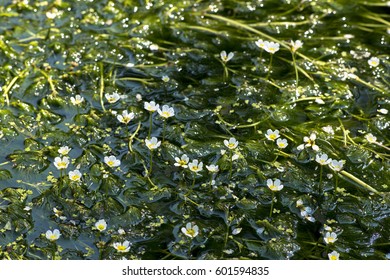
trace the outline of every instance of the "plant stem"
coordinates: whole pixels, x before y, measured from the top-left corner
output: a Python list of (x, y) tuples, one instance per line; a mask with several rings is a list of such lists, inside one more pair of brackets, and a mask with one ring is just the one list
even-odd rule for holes
[(320, 178), (318, 188), (319, 195), (321, 195), (321, 189), (322, 181), (323, 169), (323, 165), (321, 165), (320, 168)]
[(164, 143), (165, 139), (165, 135), (166, 125), (166, 121), (164, 118), (163, 123), (163, 132), (162, 143)]
[(293, 51), (292, 55), (295, 72), (296, 78), (296, 94), (298, 97), (298, 81), (299, 83), (298, 69), (296, 63), (295, 51), (294, 53)]
[(193, 178), (192, 187), (190, 188), (193, 188), (195, 184), (196, 176), (194, 173)]
[(233, 152), (234, 151), (230, 150), (230, 164), (229, 177), (229, 181), (231, 179), (232, 175), (232, 171), (233, 159), (232, 161)]
[(106, 110), (104, 106), (104, 101), (103, 97), (104, 91), (104, 77), (103, 64), (101, 61), (100, 66), (100, 95), (99, 93), (100, 99), (100, 103), (103, 110), (105, 112)]
[(270, 219), (272, 217), (274, 202), (274, 196), (275, 198), (274, 193), (272, 190), (272, 198), (270, 211), (269, 215)]
[(150, 163), (149, 174), (148, 174), (150, 178), (151, 172), (152, 174), (153, 159), (153, 152), (154, 151), (150, 150)]
[(150, 139), (151, 135), (152, 127), (153, 123), (152, 116), (153, 112), (150, 112), (149, 124), (148, 139)]
[(212, 187), (213, 175), (212, 173), (210, 176), (210, 184), (209, 182), (210, 186), (211, 187)]
[(357, 184), (367, 189), (367, 190), (376, 194), (379, 194), (379, 192), (375, 189), (366, 183), (357, 178), (351, 174), (344, 170), (343, 170), (338, 173), (340, 174), (355, 182)]
[(268, 65), (268, 70), (266, 78), (267, 81), (269, 77), (270, 76), (272, 64), (273, 59), (273, 55), (271, 52), (269, 67)]

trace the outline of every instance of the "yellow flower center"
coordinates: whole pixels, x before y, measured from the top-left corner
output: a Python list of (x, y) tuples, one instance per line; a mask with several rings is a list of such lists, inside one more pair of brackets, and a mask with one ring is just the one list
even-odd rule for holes
[(186, 165), (186, 161), (182, 160), (180, 160), (179, 163), (181, 165)]
[(277, 138), (276, 134), (270, 134), (269, 137), (272, 141), (273, 140), (277, 139)]
[(155, 149), (155, 144), (149, 144), (146, 146), (150, 149)]
[(101, 231), (105, 229), (105, 226), (102, 224), (100, 224), (96, 227)]
[(193, 237), (194, 237), (194, 236), (196, 232), (191, 228), (192, 229), (188, 229), (186, 230), (187, 234)]
[(168, 112), (164, 111), (166, 112), (162, 112), (162, 117), (166, 118), (170, 117), (170, 116), (169, 112)]
[(195, 171), (199, 170), (198, 166), (194, 166), (190, 169), (193, 171)]
[(110, 160), (110, 161), (107, 162), (107, 165), (112, 166), (114, 165), (114, 162)]
[(80, 176), (78, 175), (73, 175), (71, 178), (72, 181), (76, 181), (80, 179)]
[(327, 239), (327, 243), (334, 243), (335, 241), (336, 240), (332, 237), (328, 237)]
[(232, 149), (235, 147), (235, 144), (233, 143), (229, 143), (228, 146), (231, 150)]
[(278, 188), (274, 185), (270, 185), (269, 187), (272, 191), (276, 191), (277, 189)]
[(52, 233), (49, 237), (50, 240), (53, 241), (57, 239), (57, 236), (53, 234)]
[(338, 257), (335, 255), (331, 255), (330, 258), (330, 260), (338, 260)]
[(121, 252), (126, 250), (128, 248), (126, 246), (122, 245), (118, 245), (117, 248), (117, 250)]
[(62, 161), (58, 163), (58, 167), (61, 168), (66, 168), (67, 164), (68, 163)]
[(285, 146), (286, 145), (282, 142), (278, 144), (279, 147), (284, 148)]
[(131, 118), (127, 116), (126, 116), (124, 117), (123, 118), (123, 122), (126, 123), (130, 122)]

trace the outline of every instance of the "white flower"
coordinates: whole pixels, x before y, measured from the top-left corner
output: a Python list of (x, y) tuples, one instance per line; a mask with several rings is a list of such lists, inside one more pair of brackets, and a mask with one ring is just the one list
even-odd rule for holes
[(373, 67), (377, 67), (379, 65), (380, 61), (377, 57), (372, 57), (368, 60), (368, 64)]
[(304, 45), (303, 44), (302, 41), (298, 40), (295, 41), (295, 42), (291, 40), (291, 49), (294, 53), (295, 52), (300, 48)]
[(310, 147), (315, 151), (319, 151), (319, 147), (315, 144), (316, 136), (315, 132), (310, 135), (310, 137), (305, 136), (303, 139), (305, 143), (306, 144), (302, 144), (297, 147), (298, 150), (302, 150), (306, 147)]
[(105, 220), (103, 219), (99, 219), (101, 220), (98, 220), (95, 224), (96, 229), (100, 231), (100, 232), (104, 231), (107, 227), (107, 224)]
[(118, 234), (122, 235), (126, 234), (125, 230), (121, 228), (118, 229)]
[(196, 225), (193, 226), (191, 223), (187, 223), (186, 226), (181, 228), (182, 233), (191, 238), (193, 238), (197, 236), (199, 232), (199, 227)]
[(136, 100), (139, 102), (142, 101), (142, 95), (141, 94), (137, 94), (136, 96)]
[(328, 253), (328, 256), (329, 260), (339, 260), (339, 258), (340, 254), (336, 251), (332, 251), (331, 253)]
[(63, 156), (69, 155), (68, 154), (70, 151), (72, 149), (67, 146), (63, 146), (58, 149), (58, 153), (62, 155)]
[(235, 235), (239, 234), (242, 230), (242, 228), (235, 228), (232, 232), (233, 235)]
[(149, 102), (145, 102), (144, 104), (144, 108), (149, 111), (151, 112), (155, 112), (158, 108), (159, 110), (159, 105), (157, 104), (153, 101)]
[(277, 178), (274, 182), (272, 179), (268, 179), (267, 182), (267, 186), (273, 191), (278, 191), (282, 190), (284, 186), (282, 185), (280, 180), (278, 179)]
[(270, 129), (268, 129), (266, 134), (265, 135), (268, 140), (274, 141), (278, 138), (280, 137), (279, 132), (279, 130), (275, 129), (277, 130), (273, 131)]
[(157, 51), (159, 48), (160, 47), (156, 44), (152, 44), (149, 46), (150, 50), (155, 51)]
[(46, 235), (45, 233), (47, 239), (51, 241), (55, 241), (59, 239), (60, 235), (61, 235), (59, 230), (57, 229), (52, 230), (54, 231), (48, 230), (47, 229)]
[(336, 240), (337, 242), (337, 234), (334, 232), (327, 232), (325, 235), (324, 240), (326, 244), (331, 244), (335, 242)]
[(120, 98), (119, 94), (118, 93), (114, 93), (112, 94), (105, 94), (105, 97), (109, 103), (113, 103), (117, 102)]
[(161, 144), (161, 141), (157, 141), (159, 140), (155, 137), (153, 137), (149, 140), (150, 139), (145, 139), (145, 143), (147, 147), (151, 150), (157, 149)]
[(80, 105), (84, 100), (84, 98), (79, 95), (74, 96), (76, 97), (71, 97), (70, 99), (72, 104), (75, 106)]
[(226, 51), (221, 51), (220, 56), (222, 61), (225, 63), (232, 59), (234, 57), (234, 53), (231, 52), (227, 55)]
[(329, 126), (322, 127), (322, 130), (327, 133), (333, 135), (334, 135), (334, 131), (332, 127), (333, 126), (327, 125)]
[(135, 114), (132, 112), (128, 113), (128, 111), (126, 110), (124, 110), (121, 115), (117, 115), (117, 117), (118, 121), (122, 123), (127, 124), (134, 118)]
[(120, 165), (121, 163), (121, 161), (114, 156), (106, 156), (104, 157), (104, 161), (108, 166), (112, 167), (116, 167)]
[(170, 78), (168, 76), (164, 75), (163, 77), (162, 75), (162, 81), (166, 83), (170, 81)]
[(67, 157), (59, 158), (61, 157), (56, 157), (54, 163), (55, 167), (60, 170), (61, 169), (66, 169), (68, 167), (69, 163), (69, 158)]
[(369, 133), (365, 135), (365, 139), (370, 143), (374, 143), (378, 140), (377, 139), (373, 134)]
[(130, 243), (131, 242), (127, 241), (122, 242), (124, 243), (118, 242), (113, 243), (113, 246), (117, 251), (121, 253), (125, 253), (129, 251), (130, 249)]
[(256, 46), (257, 46), (262, 49), (264, 49), (265, 45), (265, 42), (267, 42), (261, 39), (260, 39), (255, 42)]
[(236, 153), (233, 155), (231, 160), (233, 161), (237, 160), (240, 156), (240, 155)]
[(266, 41), (264, 46), (264, 50), (265, 50), (270, 53), (273, 54), (275, 53), (279, 50), (280, 46), (279, 44), (274, 42), (270, 42)]
[(164, 118), (168, 118), (174, 116), (174, 108), (172, 107), (167, 106), (169, 105), (163, 105), (162, 110), (159, 109), (161, 108), (157, 108), (157, 110), (160, 116)]
[(276, 143), (279, 148), (282, 149), (286, 148), (288, 145), (287, 139), (279, 139), (281, 138), (277, 139)]
[(176, 163), (173, 164), (176, 166), (180, 166), (184, 168), (187, 168), (188, 167), (189, 157), (185, 154), (184, 154), (180, 157), (182, 158), (176, 157), (175, 158)]
[(314, 212), (313, 211), (310, 207), (304, 207), (304, 209), (300, 211), (302, 212), (300, 213), (302, 217), (311, 222), (315, 222), (315, 218), (314, 218), (310, 215)]
[(60, 13), (57, 8), (52, 8), (52, 9), (46, 12), (46, 17), (49, 19), (53, 19), (57, 17)]
[(219, 166), (217, 165), (212, 164), (210, 165), (206, 165), (206, 167), (210, 172), (215, 173), (219, 171)]
[(300, 199), (296, 201), (296, 207), (300, 207), (303, 206), (303, 202), (302, 199)]
[(387, 113), (388, 115), (388, 110), (384, 108), (379, 109), (377, 110), (378, 112), (386, 115)]
[(328, 155), (324, 153), (324, 154), (319, 155), (318, 153), (316, 156), (316, 160), (319, 164), (323, 165), (327, 165), (333, 160), (330, 158), (328, 158)]
[(69, 171), (69, 179), (73, 181), (80, 181), (80, 180), (82, 176), (81, 172), (80, 171), (76, 169), (77, 170), (71, 171)]
[(333, 170), (338, 172), (342, 170), (343, 169), (344, 161), (340, 160), (341, 161), (333, 160), (329, 163), (329, 167)]
[(224, 144), (226, 147), (230, 149), (235, 149), (238, 145), (238, 141), (234, 138), (232, 136), (229, 140), (228, 142), (228, 140), (224, 140)]
[(203, 170), (203, 163), (198, 161), (199, 160), (193, 160), (192, 162), (188, 164), (189, 169), (194, 172), (197, 173)]

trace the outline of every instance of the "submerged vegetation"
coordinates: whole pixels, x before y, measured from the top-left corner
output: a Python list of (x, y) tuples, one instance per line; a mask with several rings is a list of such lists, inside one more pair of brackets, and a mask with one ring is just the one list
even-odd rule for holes
[(390, 259), (390, 191), (389, 187), (390, 121), (388, 111), (390, 107), (390, 9), (387, 1), (299, 0), (218, 1), (89, 0), (0, 0), (0, 259), (376, 259)]

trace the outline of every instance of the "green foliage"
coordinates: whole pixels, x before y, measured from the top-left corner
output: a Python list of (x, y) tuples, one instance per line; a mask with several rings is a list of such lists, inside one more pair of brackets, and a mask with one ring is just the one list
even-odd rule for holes
[[(140, 1), (136, 0), (50, 1), (5, 1), (0, 10), (0, 259), (180, 259), (328, 259), (328, 253), (334, 250), (340, 253), (340, 259), (388, 259), (390, 250), (389, 141), (389, 37), (389, 17), (380, 9), (387, 3), (379, 1), (371, 7), (367, 2), (333, 1), (213, 1)], [(145, 109), (144, 101), (173, 106), (175, 115), (166, 119)], [(175, 165), (184, 153), (189, 157), (188, 165), (195, 159), (203, 163), (203, 170), (197, 172)], [(342, 160), (343, 171), (332, 170), (329, 164), (320, 165), (317, 157), (324, 153), (334, 160)], [(280, 43), (280, 49), (272, 55), (254, 43), (260, 39)], [(269, 139), (269, 130), (277, 132), (289, 144), (284, 147)], [(162, 145), (151, 152), (145, 144), (145, 139), (156, 136)], [(62, 235), (54, 242), (46, 238), (45, 231), (59, 229)], [(125, 241), (131, 242), (129, 252), (119, 252), (114, 246)], [(117, 118), (126, 111), (135, 115), (126, 125)], [(59, 169), (53, 164), (65, 156), (70, 159), (65, 169)], [(284, 187), (279, 191), (271, 191), (268, 180), (275, 184), (278, 178)], [(117, 166), (109, 166), (104, 158), (114, 156), (122, 162)], [(223, 143), (233, 137), (240, 143), (231, 150)], [(294, 52), (291, 48), (291, 40), (302, 40), (303, 46)], [(197, 235), (185, 234), (187, 224), (198, 227)], [(330, 232), (337, 233), (337, 241), (327, 243), (324, 238)], [(233, 58), (226, 62), (220, 55), (221, 51), (234, 52)], [(121, 98), (111, 104), (105, 95), (118, 93)], [(108, 227), (100, 231), (95, 223), (104, 218)], [(372, 56), (379, 59), (379, 65), (373, 66), (367, 62)], [(67, 155), (60, 155), (59, 149), (64, 146), (71, 148)], [(70, 171), (80, 170), (81, 178), (72, 177)], [(211, 164), (218, 165), (218, 172), (207, 171)]]

